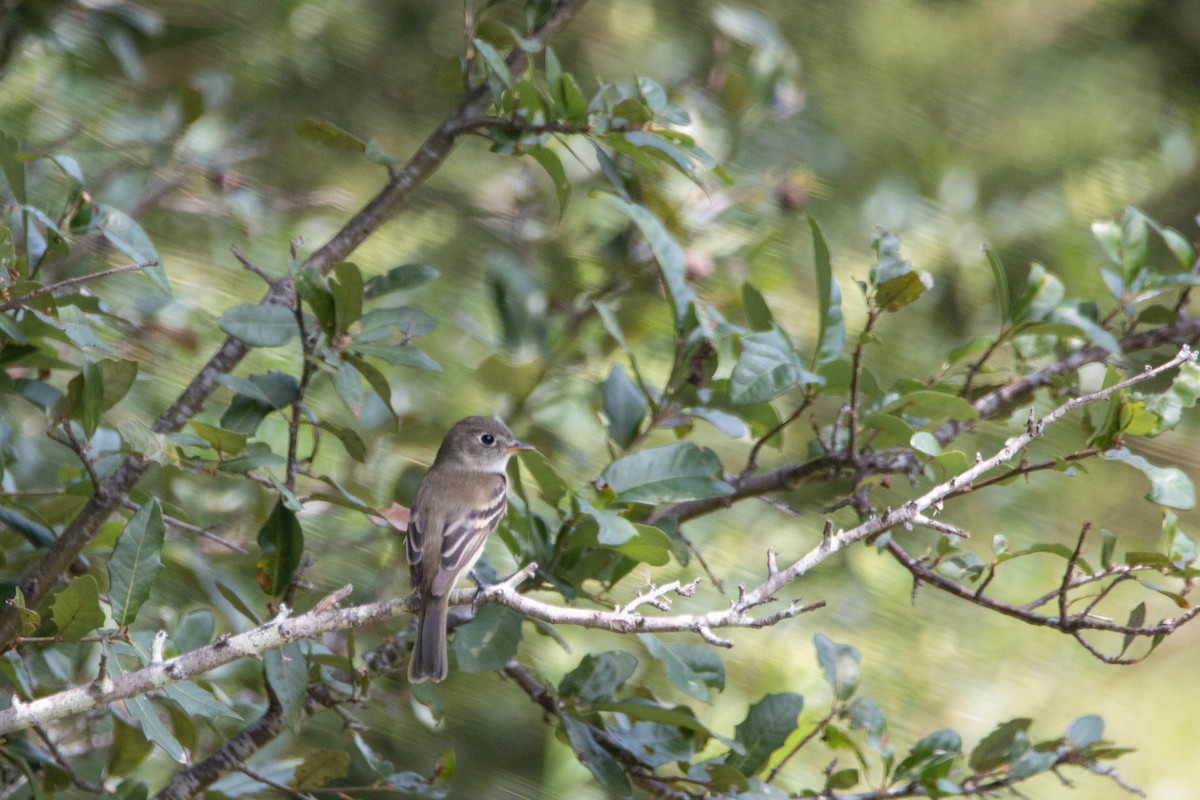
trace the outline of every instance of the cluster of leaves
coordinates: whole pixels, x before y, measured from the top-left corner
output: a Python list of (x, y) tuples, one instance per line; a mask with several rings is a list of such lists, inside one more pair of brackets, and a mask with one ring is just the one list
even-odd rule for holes
[[(550, 48), (503, 25), (480, 23), (461, 67), (467, 83), (485, 82), (496, 114), (462, 122), (453, 135), (481, 131), (500, 153), (531, 156), (549, 173), (562, 206), (571, 188), (560, 155), (574, 140), (588, 141), (607, 189), (595, 200), (620, 213), (646, 242), (669, 309), (670, 364), (658, 385), (624, 330), (644, 298), (591, 300), (586, 309), (623, 355), (596, 389), (613, 456), (594, 481), (575, 487), (539, 455), (523, 461), (533, 483), (517, 475), (512, 513), (498, 534), (517, 562), (540, 565), (525, 590), (548, 589), (570, 602), (599, 601), (636, 567), (690, 566), (694, 550), (679, 528), (691, 516), (790, 485), (788, 477), (752, 491), (763, 447), (777, 444), (807, 412), (814, 431), (806, 461), (779, 468), (854, 479), (849, 505), (865, 516), (875, 512), (874, 491), (892, 471), (939, 482), (963, 471), (971, 460), (950, 444), (974, 422), (1009, 410), (989, 390), (1061, 363), (1061, 352), (1122, 356), (1137, 332), (1166, 330), (1182, 318), (1195, 255), (1185, 238), (1133, 209), (1094, 230), (1112, 264), (1101, 273), (1114, 298), (1111, 310), (1070, 297), (1053, 273), (1035, 264), (1020, 298), (1010, 299), (1007, 270), (991, 251), (1000, 329), (953, 352), (931, 379), (886, 382), (869, 369), (881, 319), (911, 309), (932, 280), (901, 256), (899, 238), (880, 229), (870, 243), (876, 258), (859, 288), (867, 314), (848, 351), (842, 294), (822, 228), (809, 217), (816, 277), (815, 344), (810, 355), (752, 282), (742, 284), (738, 318), (708, 301), (689, 278), (684, 249), (668, 224), (632, 193), (622, 159), (643, 170), (664, 163), (699, 184), (721, 168), (691, 138), (671, 128), (688, 120), (657, 83), (644, 77), (627, 86), (605, 84), (588, 100)], [(218, 328), (246, 348), (291, 348), (296, 370), (214, 377), (234, 394), (216, 421), (188, 420), (189, 430), (164, 431), (132, 417), (115, 423), (112, 410), (135, 386), (144, 365), (112, 353), (124, 328), (100, 300), (68, 283), (39, 283), (41, 265), (68, 254), (71, 237), (99, 235), (161, 282), (157, 254), (137, 222), (91, 198), (71, 157), (29, 153), (6, 137), (0, 157), (13, 198), (0, 238), (0, 395), (24, 399), (43, 416), (48, 436), (74, 451), (80, 466), (63, 470), (63, 497), (84, 499), (130, 456), (187, 479), (215, 473), (259, 485), (274, 501), (253, 553), (259, 586), (270, 601), (295, 604), (305, 552), (300, 510), (331, 503), (373, 518), (377, 503), (312, 468), (323, 433), (336, 438), (350, 459), (364, 463), (370, 448), (353, 425), (317, 412), (307, 399), (323, 383), (356, 418), (370, 402), (392, 411), (392, 383), (380, 365), (438, 369), (412, 341), (435, 330), (435, 319), (413, 306), (391, 304), (397, 294), (438, 276), (433, 268), (407, 263), (372, 277), (347, 260), (322, 273), (293, 257), (281, 278), (263, 277), (285, 302), (238, 305), (219, 316)], [(731, 737), (714, 731), (687, 702), (669, 702), (633, 680), (639, 661), (627, 651), (591, 652), (555, 688), (549, 706), (565, 742), (612, 795), (630, 798), (636, 785), (663, 793), (783, 796), (773, 783), (781, 766), (816, 739), (857, 766), (828, 769), (814, 793), (867, 787), (878, 796), (984, 794), (1068, 764), (1090, 769), (1121, 752), (1104, 742), (1099, 718), (1081, 717), (1058, 739), (1033, 743), (1028, 718), (1002, 724), (967, 754), (956, 732), (937, 730), (897, 757), (880, 706), (859, 694), (859, 652), (819, 635), (814, 646), (834, 701), (821, 721), (801, 723), (802, 696), (770, 693), (751, 706)], [(0, 680), (22, 701), (82, 679), (86, 659), (66, 654), (63, 645), (97, 644), (109, 676), (212, 642), (217, 622), (208, 610), (183, 615), (168, 638), (157, 640), (138, 616), (162, 574), (165, 526), (182, 523), (167, 497), (126, 498), (132, 515), (92, 548), (105, 567), (84, 562), (43, 609), (26, 608), (15, 574), (50, 547), (80, 504), (62, 503), (52, 511), (6, 495), (0, 516), (16, 538), (5, 538), (6, 582), (31, 660), (9, 651), (0, 662)], [(1118, 564), (1113, 535), (1104, 535), (1098, 571), (1079, 552), (1044, 543), (1017, 550), (997, 537), (989, 566), (956, 540), (943, 537), (923, 558), (923, 568), (986, 588), (999, 564), (1035, 552), (1065, 557), (1067, 577), (1046, 603), (1087, 582), (1135, 580), (1187, 610), (1197, 548), (1168, 512), (1164, 553), (1131, 552)], [(259, 710), (215, 681), (171, 683), (162, 698), (136, 697), (108, 713), (112, 739), (105, 762), (88, 767), (107, 779), (130, 778), (117, 791), (123, 797), (145, 796), (148, 786), (135, 776), (153, 743), (181, 763), (201, 744), (197, 721), (243, 720)], [(1079, 453), (1035, 465), (1024, 459), (988, 482), (999, 485), (1039, 469), (1072, 470), (1085, 458), (1103, 457), (1135, 466), (1151, 480), (1150, 502), (1181, 510), (1195, 504), (1191, 484), (1179, 469), (1153, 465), (1124, 447), (1126, 437), (1156, 435), (1176, 426), (1200, 396), (1200, 370), (1186, 366), (1164, 390), (1120, 393), (1089, 421), (1088, 440)], [(312, 641), (270, 651), (265, 655), (261, 685), (289, 728), (299, 732), (311, 710), (365, 697), (371, 687), (353, 636), (343, 655)], [(524, 620), (506, 607), (486, 606), (455, 633), (456, 668), (466, 672), (512, 670)], [(638, 640), (675, 689), (705, 704), (726, 684), (725, 665), (709, 644), (668, 642), (643, 634)], [(354, 749), (377, 779), (396, 789), (438, 798), (448, 793), (456, 758), (447, 752), (430, 776), (398, 770), (355, 730)], [(261, 775), (301, 790), (334, 784), (351, 774), (349, 752), (322, 749)], [(49, 791), (67, 784), (66, 764), (25, 739), (0, 755)], [(25, 165), (36, 158), (55, 165), (66, 178), (67, 194), (54, 214), (27, 199)], [(374, 144), (325, 123), (307, 121), (298, 131), (394, 168), (400, 163)], [(746, 451), (740, 470), (689, 438), (698, 420)], [(265, 618), (259, 607), (219, 580), (216, 588), (234, 609), (256, 623)], [(1177, 266), (1155, 270), (1149, 258), (1150, 231), (1158, 234)], [(1081, 392), (1075, 368), (1054, 372), (1049, 382), (1064, 395)], [(414, 698), (435, 715), (443, 701), (435, 687), (412, 687)], [(227, 779), (218, 787), (227, 797), (253, 792), (260, 783)], [(724, 15), (729, 35), (742, 36), (748, 17)], [(1142, 577), (1153, 570), (1181, 583), (1164, 589)], [(1147, 608), (1130, 611), (1128, 629), (1142, 631)], [(509, 49), (533, 56), (515, 70)], [(299, 429), (309, 431), (310, 450), (299, 453)], [(649, 442), (661, 430), (677, 438), (667, 445)], [(877, 545), (900, 548), (894, 536), (884, 535)], [(281, 421), (282, 440), (263, 424)]]

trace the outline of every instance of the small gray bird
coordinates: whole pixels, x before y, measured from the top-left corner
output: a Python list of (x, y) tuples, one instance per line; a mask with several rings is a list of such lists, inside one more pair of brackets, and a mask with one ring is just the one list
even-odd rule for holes
[(419, 484), (411, 510), (406, 542), (412, 585), (419, 595), (421, 604), (417, 616), (417, 636), (409, 670), (410, 681), (443, 680), (448, 674), (446, 635), (448, 595), (458, 581), (469, 572), (481, 554), (488, 535), (493, 531), (507, 510), (507, 481), (505, 470), (509, 459), (517, 452), (536, 449), (516, 439), (504, 424), (490, 417), (472, 416), (458, 421), (444, 437), (433, 464)]

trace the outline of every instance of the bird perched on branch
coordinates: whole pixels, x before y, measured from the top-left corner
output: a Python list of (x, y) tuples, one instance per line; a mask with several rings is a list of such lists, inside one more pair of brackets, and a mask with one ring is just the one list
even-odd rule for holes
[(474, 416), (461, 419), (446, 433), (433, 464), (418, 486), (407, 530), (406, 547), (413, 589), (417, 591), (421, 602), (417, 615), (417, 635), (409, 670), (410, 681), (443, 680), (448, 672), (446, 639), (447, 631), (448, 595), (460, 578), (469, 572), (481, 554), (488, 535), (494, 530), (507, 509), (506, 464), (515, 453), (536, 449), (516, 439), (504, 424), (490, 417)]

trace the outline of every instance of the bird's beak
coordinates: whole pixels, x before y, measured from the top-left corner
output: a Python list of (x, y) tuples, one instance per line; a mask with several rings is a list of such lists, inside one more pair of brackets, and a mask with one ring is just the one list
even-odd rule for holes
[(524, 451), (536, 451), (536, 447), (523, 442), (517, 441), (506, 448), (508, 452), (513, 453)]

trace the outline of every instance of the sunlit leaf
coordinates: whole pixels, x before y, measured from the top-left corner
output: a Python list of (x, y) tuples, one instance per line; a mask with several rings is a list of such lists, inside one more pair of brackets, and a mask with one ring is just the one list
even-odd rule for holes
[(721, 464), (715, 453), (686, 441), (635, 452), (616, 460), (604, 471), (604, 478), (621, 501), (651, 503), (656, 504), (732, 494), (733, 487), (721, 480)]
[(753, 404), (767, 401), (799, 386), (824, 383), (824, 379), (815, 373), (806, 370), (786, 334), (776, 326), (772, 330), (747, 334), (740, 338), (741, 351), (730, 378), (730, 399), (737, 404)]

